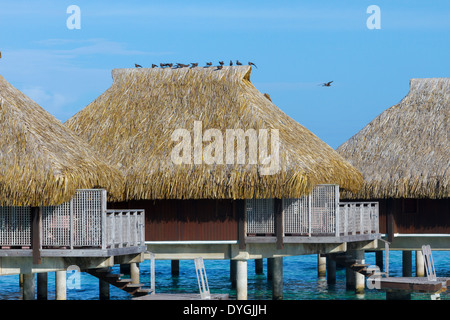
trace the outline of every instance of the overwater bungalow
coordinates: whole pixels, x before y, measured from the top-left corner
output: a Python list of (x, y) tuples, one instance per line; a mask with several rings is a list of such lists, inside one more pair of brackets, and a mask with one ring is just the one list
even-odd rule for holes
[(134, 69), (116, 69), (112, 71), (113, 83), (111, 87), (65, 123), (71, 129), (125, 176), (125, 189), (121, 201), (111, 201), (108, 205), (118, 209), (145, 208), (145, 239), (148, 251), (153, 253), (156, 259), (192, 259), (200, 256), (206, 259), (230, 259), (237, 264), (237, 299), (246, 299), (247, 259), (271, 258), (279, 269), (282, 256), (340, 252), (352, 249), (374, 248), (378, 235), (378, 215), (376, 203), (367, 203), (351, 213), (339, 200), (339, 190), (358, 191), (362, 183), (362, 175), (333, 149), (304, 127), (285, 114), (271, 101), (269, 96), (258, 91), (250, 81), (251, 66), (224, 67), (220, 69), (215, 67)]
[[(63, 272), (61, 278), (57, 277), (57, 296), (64, 299), (65, 291), (66, 270), (71, 266), (74, 270), (83, 271), (100, 267), (106, 268), (120, 262), (135, 263), (142, 261), (143, 253), (146, 249), (143, 242), (143, 210), (125, 211), (107, 210), (107, 197), (110, 201), (119, 200), (123, 193), (124, 181), (121, 172), (107, 163), (81, 139), (32, 100), (14, 87), (0, 76), (0, 122), (1, 126), (0, 149), (0, 275), (23, 274), (24, 299), (35, 299), (34, 282), (35, 274), (38, 273), (38, 289), (48, 283), (39, 281), (48, 272)], [(118, 220), (124, 222), (131, 219), (141, 220), (141, 225), (115, 224), (116, 228), (111, 227)], [(134, 236), (127, 243), (116, 241), (126, 230)]]
[(390, 243), (390, 248), (394, 250), (404, 250), (405, 274), (411, 274), (411, 251), (416, 249), (417, 274), (423, 275), (423, 259), (420, 249), (423, 244), (429, 244), (434, 250), (450, 250), (450, 153), (449, 130), (450, 108), (450, 78), (430, 78), (428, 79), (411, 79), (409, 92), (400, 102), (383, 112), (356, 134), (337, 149), (341, 155), (362, 172), (364, 181), (361, 189), (355, 193), (342, 192), (341, 198), (351, 201), (375, 201), (379, 202), (380, 220), (380, 231)]

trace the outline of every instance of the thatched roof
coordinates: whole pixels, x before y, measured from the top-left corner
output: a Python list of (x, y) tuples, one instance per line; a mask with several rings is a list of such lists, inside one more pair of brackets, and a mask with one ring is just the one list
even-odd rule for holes
[(387, 198), (448, 198), (450, 189), (450, 144), (449, 140), (450, 98), (450, 78), (433, 78), (429, 79), (412, 79), (410, 83), (410, 90), (406, 97), (399, 103), (386, 110), (336, 150), (362, 172), (364, 177), (364, 185), (357, 194), (343, 194), (344, 197), (364, 199)]
[[(67, 126), (76, 132), (109, 161), (123, 172), (126, 177), (126, 199), (187, 199), (218, 198), (287, 197), (300, 196), (310, 191), (315, 185), (323, 183), (336, 183), (349, 190), (357, 190), (362, 182), (362, 176), (329, 146), (285, 114), (250, 83), (251, 66), (234, 66), (218, 70), (214, 67), (207, 68), (147, 69), (116, 69), (112, 71), (113, 85), (94, 101), (66, 122)], [(175, 164), (171, 159), (171, 152), (178, 143), (170, 138), (175, 129), (188, 129), (193, 138), (194, 121), (201, 121), (203, 132), (209, 129), (218, 129), (225, 138), (226, 129), (275, 129), (279, 130), (280, 147), (279, 151), (280, 169), (275, 175), (261, 175), (262, 164)]]
[[(115, 196), (120, 194), (121, 184), (123, 189), (123, 177), (119, 171), (100, 159), (97, 153), (92, 150), (88, 145), (56, 119), (28, 97), (15, 88), (0, 75), (0, 205), (25, 206), (39, 206), (56, 205), (69, 200), (75, 195), (76, 189), (104, 187), (108, 190), (116, 191)], [(112, 198), (115, 199), (113, 191)]]

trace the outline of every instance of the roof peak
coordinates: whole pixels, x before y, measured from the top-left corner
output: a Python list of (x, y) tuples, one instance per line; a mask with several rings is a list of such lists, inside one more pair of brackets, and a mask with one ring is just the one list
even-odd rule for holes
[(250, 81), (250, 76), (252, 67), (243, 65), (244, 66), (227, 66), (195, 67), (172, 68), (168, 67), (162, 68), (157, 67), (153, 68), (117, 68), (112, 70), (113, 82), (120, 82), (129, 77), (158, 77), (162, 76), (167, 77), (177, 77), (177, 81), (191, 76), (194, 77), (198, 77), (203, 79), (206, 77), (210, 79), (215, 79), (217, 80), (227, 78), (233, 78), (242, 80), (244, 79)]

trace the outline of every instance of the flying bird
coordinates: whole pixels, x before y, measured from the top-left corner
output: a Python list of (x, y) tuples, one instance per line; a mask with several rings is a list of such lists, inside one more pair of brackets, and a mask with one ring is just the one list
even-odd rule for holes
[(257, 66), (253, 63), (249, 61), (248, 64), (248, 65), (252, 65), (256, 67), (257, 69)]
[(331, 82), (323, 83), (322, 82), (322, 86), (326, 87), (330, 87), (332, 82), (334, 81), (329, 81)]
[(241, 61), (240, 63), (238, 59), (236, 62), (236, 65), (242, 65)]
[(135, 64), (135, 67), (138, 68), (142, 68), (142, 66), (138, 64)]

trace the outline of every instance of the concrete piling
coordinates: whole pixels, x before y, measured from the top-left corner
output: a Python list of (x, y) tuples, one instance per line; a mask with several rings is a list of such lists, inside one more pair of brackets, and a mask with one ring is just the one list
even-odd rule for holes
[(139, 267), (138, 263), (133, 262), (131, 263), (130, 264), (130, 273), (131, 283), (134, 284), (139, 284), (140, 282), (140, 274)]
[(273, 258), (267, 258), (267, 280), (272, 280), (273, 276)]
[(34, 273), (27, 273), (23, 274), (23, 300), (35, 300), (35, 277)]
[(318, 263), (317, 261), (318, 267), (318, 277), (321, 278), (325, 278), (327, 273), (327, 262), (331, 259), (327, 259), (326, 255), (320, 254), (318, 254), (317, 257)]
[(403, 277), (412, 277), (412, 251), (403, 250), (402, 253), (402, 269)]
[(236, 267), (236, 272), (237, 270), (236, 277), (236, 288), (237, 300), (247, 300), (247, 260), (237, 260)]
[(67, 274), (65, 270), (61, 271), (56, 271), (55, 274), (55, 282), (56, 300), (66, 300), (67, 298), (67, 285), (66, 280)]
[[(358, 272), (354, 272), (355, 276), (355, 293), (358, 294), (364, 294), (365, 286), (365, 280), (366, 280), (364, 275)], [(358, 263), (364, 264), (365, 262), (365, 254), (364, 250), (355, 250), (354, 252), (356, 260), (358, 261)]]
[(381, 250), (379, 250), (375, 252), (376, 266), (378, 266), (380, 270), (383, 270), (384, 263), (383, 256), (383, 251)]
[(423, 254), (421, 250), (417, 250), (416, 253), (415, 257), (416, 267), (416, 277), (424, 277), (425, 275), (425, 267)]
[(45, 272), (41, 273), (37, 273), (37, 299), (40, 300), (47, 300), (48, 298), (48, 274)]
[(179, 260), (171, 260), (171, 275), (174, 276), (178, 277), (179, 275)]
[(326, 273), (327, 283), (330, 284), (335, 284), (336, 282), (336, 261), (332, 259), (329, 257), (327, 257), (326, 260)]
[[(349, 290), (355, 290), (355, 294), (364, 294), (365, 286), (365, 277), (362, 273), (356, 272), (349, 268), (346, 268), (346, 288)], [(357, 263), (364, 264), (365, 258), (364, 250), (353, 250), (348, 252), (348, 255), (355, 259)]]
[(263, 260), (261, 259), (255, 259), (255, 274), (260, 275), (264, 274), (263, 269)]
[(272, 291), (272, 299), (275, 300), (282, 300), (283, 298), (283, 258), (281, 257), (277, 257), (273, 258), (273, 264)]
[(110, 298), (110, 286), (108, 282), (104, 281), (101, 279), (99, 279), (99, 299), (102, 300), (109, 300)]
[(232, 288), (236, 288), (237, 269), (237, 260), (230, 260), (230, 276), (231, 286)]

